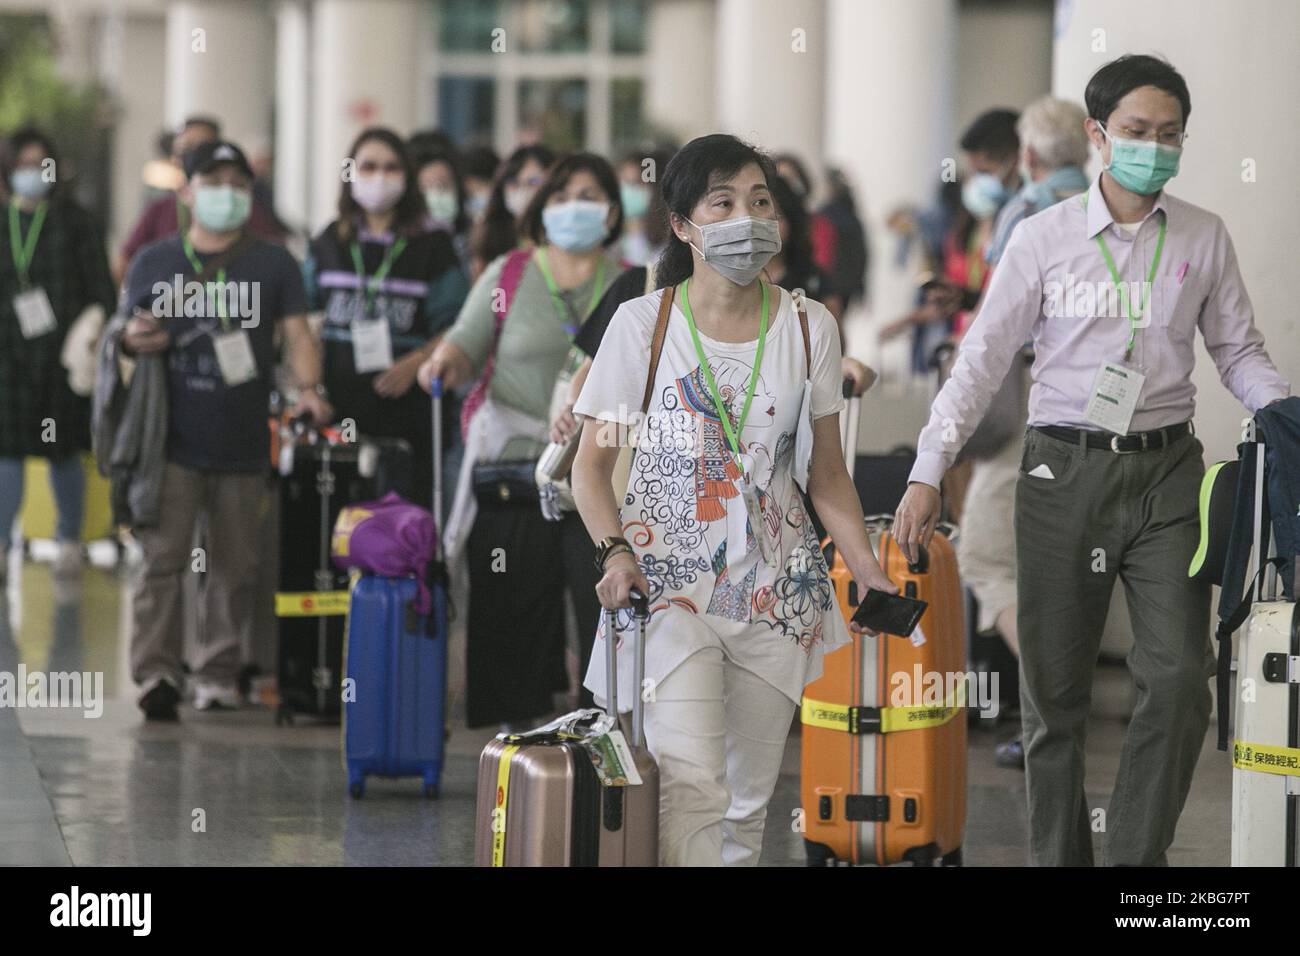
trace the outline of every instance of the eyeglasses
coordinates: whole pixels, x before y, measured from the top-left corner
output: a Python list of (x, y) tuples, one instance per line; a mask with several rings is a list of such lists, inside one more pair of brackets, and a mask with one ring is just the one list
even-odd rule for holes
[[(1183, 146), (1189, 134), (1185, 131), (1178, 131), (1162, 130), (1158, 132), (1154, 131), (1137, 129), (1117, 125), (1116, 130), (1112, 135), (1127, 139), (1145, 141), (1154, 141), (1166, 146)], [(1105, 131), (1105, 124), (1098, 124)]]

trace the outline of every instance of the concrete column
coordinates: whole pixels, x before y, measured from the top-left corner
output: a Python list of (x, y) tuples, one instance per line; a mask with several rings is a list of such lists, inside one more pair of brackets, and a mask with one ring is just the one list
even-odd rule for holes
[(669, 131), (683, 143), (716, 130), (715, 87), (715, 31), (717, 27), (714, 0), (655, 0), (648, 8), (646, 35), (646, 56), (649, 62), (645, 88), (645, 115), (653, 128)]
[[(1105, 63), (1125, 53), (1157, 53), (1166, 57), (1187, 80), (1192, 106), (1179, 175), (1167, 186), (1170, 193), (1222, 216), (1232, 238), (1258, 326), (1279, 372), (1300, 389), (1300, 341), (1290, 277), (1294, 271), (1294, 224), (1300, 220), (1300, 195), (1293, 180), (1294, 157), (1300, 153), (1300, 130), (1294, 122), (1278, 121), (1277, 106), (1300, 98), (1300, 60), (1295, 55), (1295, 38), (1300, 35), (1300, 5), (1248, 0), (1227, 4), (1197, 4), (1194, 17), (1176, 0), (1137, 4), (1114, 0), (1077, 0), (1060, 6), (1054, 48), (1053, 93), (1082, 102), (1088, 79)], [(1242, 420), (1249, 412), (1224, 388), (1199, 336), (1193, 381), (1197, 387), (1196, 429), (1209, 461), (1234, 457)]]
[(286, 222), (296, 227), (305, 227), (311, 219), (312, 156), (311, 151), (311, 7), (310, 0), (280, 0), (274, 9), (276, 48), (275, 73), (274, 189), (277, 211)]
[(881, 384), (867, 396), (867, 405), (889, 403), (874, 410), (864, 407), (862, 421), (871, 424), (859, 441), (860, 452), (887, 449), (897, 443), (913, 444), (927, 414), (933, 381), (913, 382), (906, 371), (909, 344), (899, 341), (882, 352), (875, 342), (878, 326), (904, 314), (914, 304), (915, 265), (895, 263), (895, 243), (884, 222), (889, 213), (901, 205), (928, 206), (936, 200), (944, 159), (954, 157), (954, 100), (958, 19), (957, 0), (910, 0), (906, 4), (879, 0), (828, 0), (826, 24), (826, 162), (843, 168), (854, 188), (871, 241), (870, 310), (846, 322), (848, 352), (883, 372)]
[(313, 232), (333, 218), (339, 189), (341, 165), (356, 134), (370, 125), (390, 126), (403, 136), (410, 133), (418, 121), (416, 85), (420, 82), (421, 18), (430, 15), (424, 4), (414, 0), (317, 0), (312, 11), (311, 61), (312, 65), (310, 140), (312, 158), (310, 216)]
[(815, 176), (823, 157), (823, 91), (828, 38), (826, 28), (824, 0), (719, 0), (716, 13), (717, 115), (719, 128), (750, 140), (773, 153), (788, 151), (799, 154)]
[(167, 6), (165, 95), (166, 123), (175, 125), (193, 113), (211, 114), (222, 122), (224, 136), (247, 149), (269, 143), (274, 97), (274, 25), (267, 5), (253, 0), (175, 0)]

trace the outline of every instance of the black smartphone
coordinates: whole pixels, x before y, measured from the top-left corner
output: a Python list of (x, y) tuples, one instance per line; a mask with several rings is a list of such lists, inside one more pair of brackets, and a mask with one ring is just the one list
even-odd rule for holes
[(882, 633), (906, 637), (911, 635), (928, 605), (924, 600), (869, 589), (852, 617), (852, 622), (864, 628)]

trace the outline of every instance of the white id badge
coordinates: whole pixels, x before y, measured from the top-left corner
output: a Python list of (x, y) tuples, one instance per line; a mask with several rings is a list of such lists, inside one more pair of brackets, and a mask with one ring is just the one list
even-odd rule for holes
[(57, 321), (45, 290), (39, 286), (19, 293), (12, 299), (15, 312), (19, 321), (21, 333), (25, 339), (38, 338), (56, 330)]
[(799, 488), (806, 492), (813, 450), (813, 427), (811, 411), (812, 382), (806, 378), (804, 385), (796, 432), (792, 475)]
[(1103, 361), (1099, 367), (1089, 399), (1085, 420), (1117, 435), (1126, 435), (1146, 374), (1139, 369), (1117, 362)]
[(248, 334), (242, 330), (213, 334), (214, 349), (223, 380), (227, 386), (236, 386), (252, 380), (257, 377), (257, 368)]
[(358, 320), (352, 324), (352, 340), (355, 371), (359, 374), (386, 370), (393, 364), (392, 346), (389, 328), (386, 319)]
[(775, 548), (768, 535), (764, 524), (757, 486), (742, 479), (739, 485), (750, 528), (756, 539), (762, 560), (770, 567), (776, 567), (776, 555)]

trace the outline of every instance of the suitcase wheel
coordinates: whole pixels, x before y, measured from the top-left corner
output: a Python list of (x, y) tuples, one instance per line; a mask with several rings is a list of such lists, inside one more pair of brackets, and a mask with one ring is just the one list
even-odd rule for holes
[(945, 867), (959, 867), (963, 866), (962, 849), (960, 846), (955, 849), (941, 858), (941, 865)]
[(351, 797), (355, 799), (361, 799), (364, 794), (364, 782), (361, 780), (351, 782), (349, 789)]
[(804, 844), (806, 855), (806, 863), (808, 867), (820, 867), (833, 866), (837, 860), (828, 846), (805, 839)]

